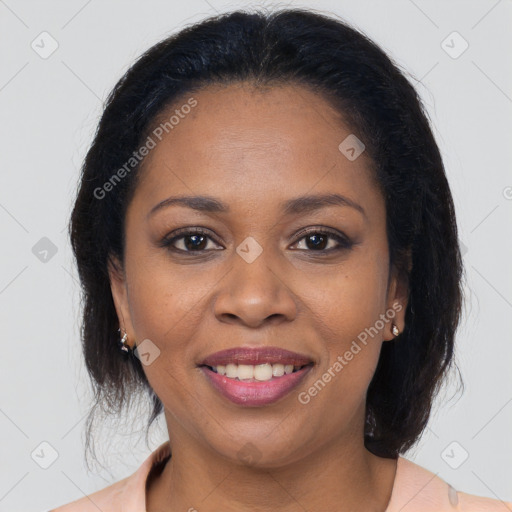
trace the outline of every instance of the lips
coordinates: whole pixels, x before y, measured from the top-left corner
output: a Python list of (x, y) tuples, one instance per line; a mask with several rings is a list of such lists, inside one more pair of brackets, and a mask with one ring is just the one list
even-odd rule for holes
[(198, 366), (206, 366), (211, 367), (224, 366), (229, 364), (242, 365), (259, 365), (267, 363), (274, 364), (292, 365), (295, 367), (300, 367), (308, 365), (314, 362), (311, 357), (276, 347), (271, 347), (249, 348), (237, 347), (239, 348), (228, 349), (214, 353), (205, 358)]
[(276, 347), (245, 348), (239, 347), (214, 353), (205, 358), (198, 366), (203, 374), (214, 389), (230, 401), (240, 406), (249, 407), (258, 407), (267, 406), (281, 400), (300, 384), (315, 364), (312, 358), (308, 356)]
[(213, 371), (207, 366), (201, 366), (200, 369), (206, 379), (216, 391), (226, 399), (238, 406), (247, 407), (259, 407), (268, 406), (279, 401), (291, 393), (292, 390), (298, 387), (312, 369), (312, 363), (294, 372), (264, 382), (242, 381), (221, 375)]

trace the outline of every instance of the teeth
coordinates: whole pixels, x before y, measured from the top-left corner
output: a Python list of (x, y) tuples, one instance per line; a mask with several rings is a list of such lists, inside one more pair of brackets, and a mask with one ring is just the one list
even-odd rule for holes
[(254, 378), (254, 366), (250, 365), (238, 365), (238, 375), (239, 380), (251, 379)]
[(295, 366), (290, 364), (284, 365), (279, 363), (273, 364), (268, 363), (256, 365), (246, 365), (242, 364), (238, 365), (229, 363), (231, 364), (221, 365), (211, 368), (217, 373), (233, 379), (244, 380), (268, 381), (275, 377), (280, 377), (302, 368), (301, 366)]
[(273, 372), (272, 365), (268, 363), (264, 364), (262, 364), (254, 366), (254, 370), (253, 375), (254, 373), (254, 379), (258, 380), (259, 381), (267, 381), (271, 379), (273, 375)]
[(272, 366), (272, 374), (274, 377), (278, 377), (283, 376), (285, 372), (284, 365), (282, 364), (275, 364), (273, 365)]

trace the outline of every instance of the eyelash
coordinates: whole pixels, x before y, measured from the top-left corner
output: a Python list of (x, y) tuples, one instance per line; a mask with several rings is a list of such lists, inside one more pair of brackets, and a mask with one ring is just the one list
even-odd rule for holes
[[(327, 236), (335, 240), (339, 245), (333, 248), (316, 250), (310, 249), (300, 249), (300, 251), (317, 253), (326, 255), (338, 251), (350, 249), (354, 244), (346, 237), (333, 230), (326, 228), (307, 228), (300, 231), (297, 235), (294, 245), (303, 239), (313, 234), (317, 234)], [(202, 228), (182, 228), (172, 233), (173, 237), (167, 236), (160, 242), (159, 246), (167, 248), (172, 251), (188, 254), (210, 252), (205, 249), (195, 251), (179, 249), (173, 246), (173, 243), (190, 235), (202, 235), (211, 239), (216, 243), (220, 245), (211, 235), (209, 231)]]

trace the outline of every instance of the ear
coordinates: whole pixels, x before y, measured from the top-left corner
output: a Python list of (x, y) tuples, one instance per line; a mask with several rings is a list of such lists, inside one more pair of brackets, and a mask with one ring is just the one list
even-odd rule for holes
[(133, 348), (135, 341), (135, 333), (132, 325), (129, 304), (128, 289), (124, 270), (118, 259), (114, 257), (110, 257), (108, 263), (108, 269), (111, 291), (121, 331), (120, 336), (126, 331), (128, 338), (126, 344)]
[(404, 331), (405, 325), (405, 314), (408, 303), (409, 291), (409, 275), (411, 268), (410, 252), (406, 257), (406, 268), (399, 270), (392, 265), (390, 281), (388, 289), (386, 315), (390, 320), (386, 325), (384, 332), (384, 341), (393, 341), (396, 337), (392, 332), (392, 324), (396, 325), (399, 329), (400, 333)]

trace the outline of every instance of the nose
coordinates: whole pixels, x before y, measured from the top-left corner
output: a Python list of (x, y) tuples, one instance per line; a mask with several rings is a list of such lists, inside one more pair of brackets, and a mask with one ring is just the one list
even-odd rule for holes
[(222, 281), (222, 289), (216, 294), (214, 306), (215, 317), (221, 322), (238, 324), (253, 328), (257, 328), (266, 323), (277, 324), (291, 321), (296, 317), (297, 307), (294, 294), (285, 276), (281, 274), (276, 264), (272, 265), (270, 259), (265, 257), (267, 251), (264, 250), (258, 258), (249, 264), (237, 254), (234, 255), (233, 268)]

